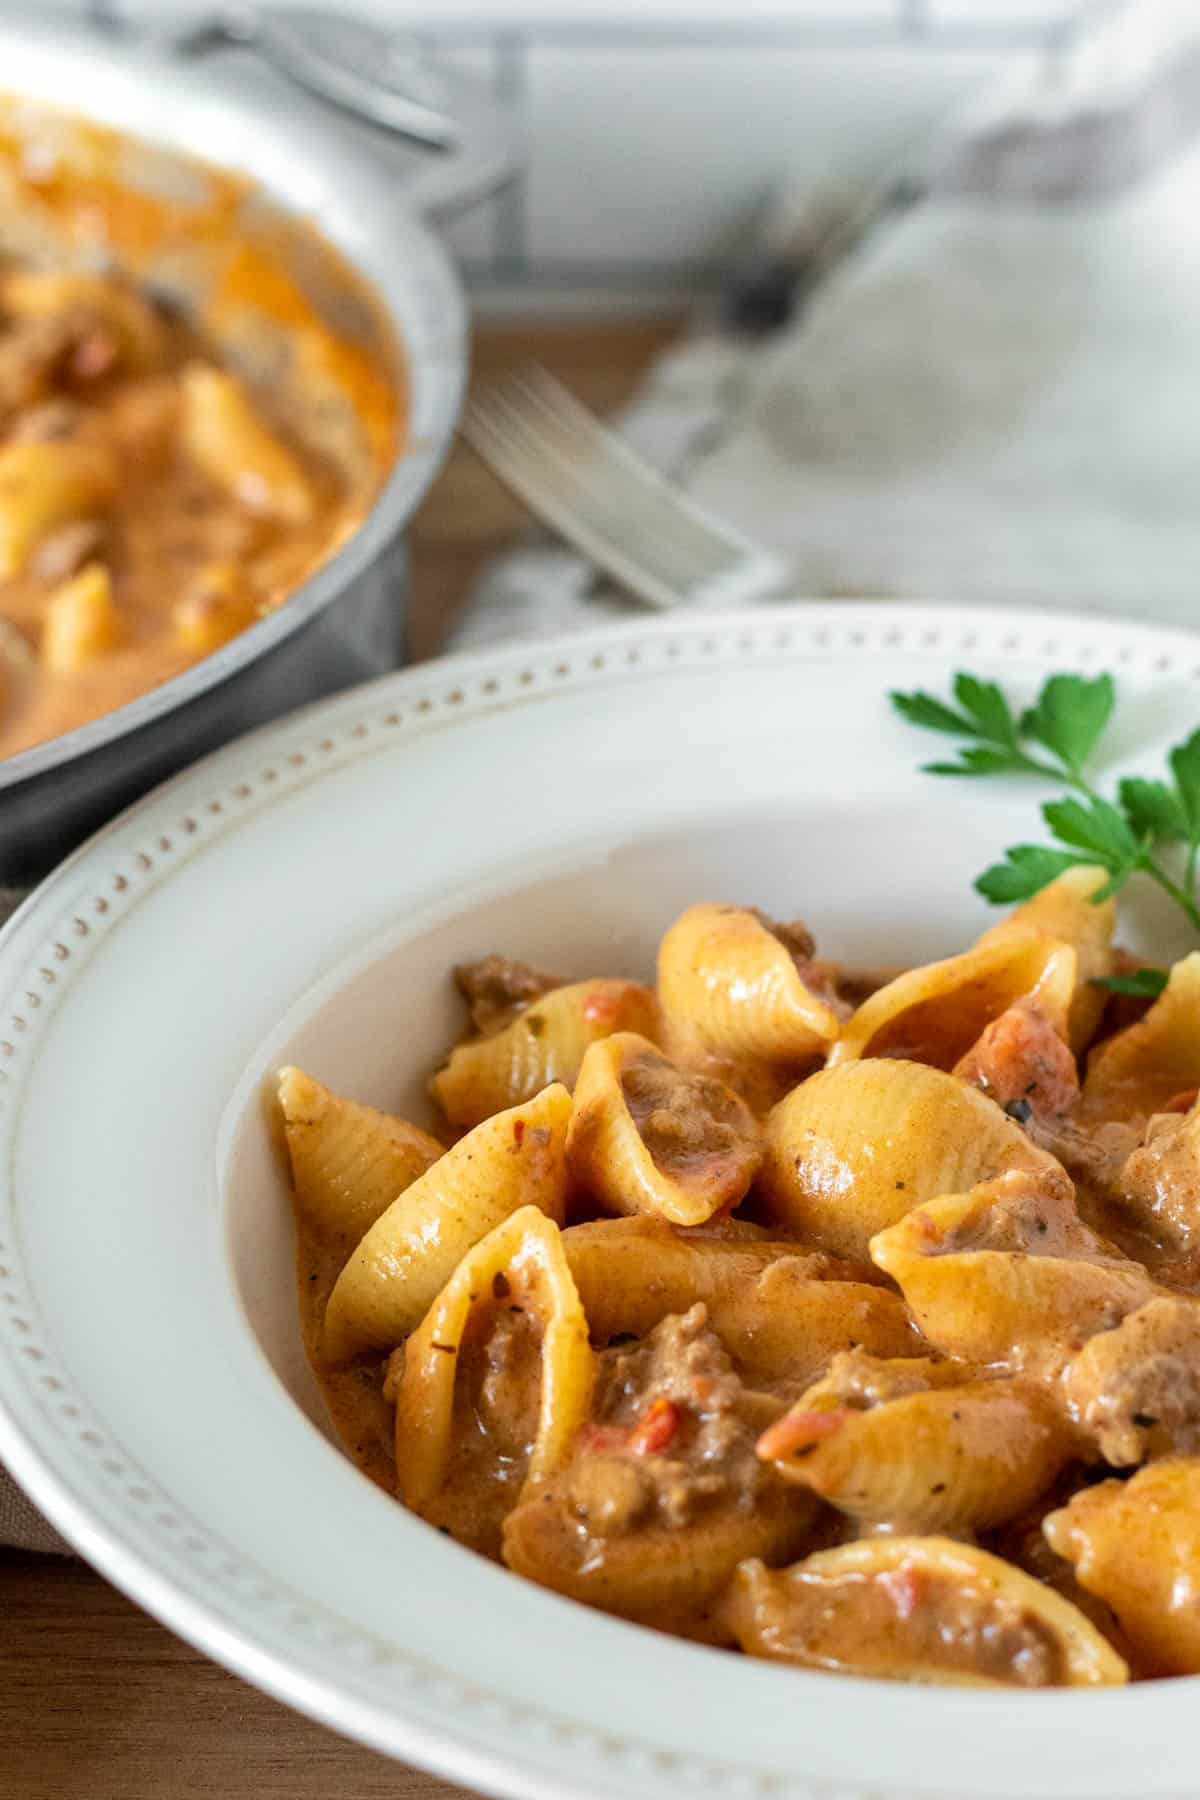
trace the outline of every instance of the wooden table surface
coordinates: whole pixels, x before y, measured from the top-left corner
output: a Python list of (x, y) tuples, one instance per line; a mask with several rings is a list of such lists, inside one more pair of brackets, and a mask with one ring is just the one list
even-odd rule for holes
[[(247, 1800), (465, 1800), (463, 1790), (348, 1743), (257, 1692), (178, 1640), (78, 1561), (0, 1551), (0, 1800)], [(528, 517), (466, 450), (457, 449), (414, 523), (411, 649), (415, 658), (436, 654), (480, 567)], [(620, 405), (644, 367), (673, 334), (669, 323), (483, 329), (476, 346), (475, 378), (482, 383), (532, 358), (544, 363), (598, 412)]]

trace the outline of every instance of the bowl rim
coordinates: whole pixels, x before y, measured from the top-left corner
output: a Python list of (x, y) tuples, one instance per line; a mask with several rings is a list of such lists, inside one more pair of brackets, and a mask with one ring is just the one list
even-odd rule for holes
[[(407, 400), (406, 434), (367, 513), (348, 539), (297, 586), (276, 610), (185, 670), (93, 720), (0, 760), (0, 796), (117, 743), (209, 692), (306, 628), (394, 545), (448, 455), (464, 398), (468, 371), (468, 312), (464, 290), (446, 249), (426, 222), (407, 208), (384, 166), (313, 100), (297, 92), (289, 130), (299, 125), (323, 155), (358, 184), (357, 204), (371, 207), (383, 236), (377, 250), (380, 269), (367, 269), (340, 227), (342, 214), (305, 219), (309, 199), (286, 193), (279, 179), (261, 178), (256, 169), (207, 155), (192, 136), (203, 135), (203, 90), (193, 69), (149, 43), (100, 29), (85, 18), (29, 19), (0, 2), (1, 87), (43, 106), (125, 131), (129, 137), (247, 176), (279, 211), (316, 226), (368, 288), (394, 342), (397, 387)], [(134, 94), (159, 127), (144, 130), (113, 115)], [(248, 118), (243, 142), (256, 150), (272, 141), (272, 128), (262, 117)], [(77, 108), (50, 84), (64, 70), (68, 89), (86, 82), (87, 100)], [(222, 102), (248, 111), (235, 86), (225, 85)], [(420, 304), (401, 314), (414, 295)]]
[[(1167, 671), (1200, 687), (1200, 635), (1070, 613), (1017, 612), (911, 603), (847, 601), (763, 608), (739, 613), (627, 621), (538, 643), (493, 647), (406, 669), (307, 708), (219, 750), (138, 802), (82, 846), (26, 901), (0, 935), (0, 981), (23, 976), (29, 953), (81, 903), (78, 875), (84, 862), (120, 851), (131, 863), (142, 823), (156, 833), (178, 822), (181, 795), (245, 778), (246, 807), (216, 831), (241, 831), (281, 790), (263, 770), (272, 738), (280, 752), (318, 724), (327, 731), (333, 768), (372, 752), (367, 718), (384, 725), (403, 708), (419, 738), (462, 720), (541, 701), (589, 682), (642, 681), (663, 673), (803, 648), (884, 659), (893, 641), (917, 652), (936, 641), (940, 657), (980, 653), (1048, 664), (1111, 656), (1116, 667), (1137, 662), (1148, 679)], [(301, 1650), (282, 1655), (222, 1615), (210, 1582), (170, 1565), (125, 1512), (115, 1528), (96, 1495), (49, 1440), (27, 1430), (9, 1400), (26, 1378), (13, 1356), (0, 1355), (0, 1453), (51, 1519), (84, 1555), (155, 1616), (214, 1658), (300, 1710), (393, 1755), (418, 1756), (430, 1767), (486, 1790), (556, 1800), (608, 1800), (620, 1790), (626, 1752), (629, 1791), (667, 1796), (692, 1779), (714, 1794), (803, 1796), (805, 1800), (948, 1800), (944, 1789), (865, 1778), (861, 1784), (812, 1776), (747, 1782), (744, 1766), (722, 1763), (708, 1752), (668, 1759), (633, 1735), (601, 1737), (588, 1725), (569, 1722), (575, 1748), (598, 1753), (591, 1767), (573, 1764), (571, 1779), (537, 1761), (541, 1730), (560, 1733), (564, 1722), (531, 1702), (508, 1720), (510, 1759), (527, 1738), (526, 1760), (518, 1768), (472, 1726), (474, 1709), (494, 1697), (457, 1685), (458, 1732), (442, 1720), (438, 1682), (454, 1685), (453, 1673), (438, 1670), (425, 1712), (418, 1702), (393, 1711), (303, 1666)], [(1191, 1704), (1195, 1689), (1176, 1683), (1146, 1683), (1120, 1697), (1122, 1718), (1145, 1743), (1145, 1725), (1160, 1719), (1167, 1698)], [(1095, 1696), (1055, 1693), (995, 1704), (1019, 1706), (1030, 1719), (1053, 1709), (1060, 1724), (1087, 1724), (1079, 1708), (1096, 1704)], [(764, 1666), (755, 1673), (783, 1699), (791, 1673)], [(645, 1636), (637, 1627), (587, 1615), (595, 1630)], [(839, 1685), (875, 1695), (888, 1686), (842, 1677)], [(1191, 1789), (1146, 1788), (1156, 1796), (1191, 1800)], [(711, 1658), (715, 1653), (693, 1646), (673, 1646), (682, 1655)], [(952, 1694), (941, 1702), (948, 1716), (961, 1710)], [(555, 1596), (541, 1596), (545, 1604), (578, 1610)]]

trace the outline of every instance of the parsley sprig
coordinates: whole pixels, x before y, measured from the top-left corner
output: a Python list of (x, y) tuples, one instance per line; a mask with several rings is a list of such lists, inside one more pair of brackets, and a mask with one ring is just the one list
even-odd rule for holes
[[(1017, 713), (999, 685), (962, 672), (954, 677), (952, 705), (922, 691), (890, 695), (897, 712), (914, 725), (963, 740), (955, 758), (923, 765), (932, 775), (979, 778), (1000, 775), (1029, 775), (1061, 783), (1072, 792), (1043, 804), (1040, 812), (1057, 845), (1020, 844), (1007, 849), (1004, 860), (985, 869), (974, 885), (992, 903), (1009, 904), (1029, 898), (1072, 865), (1100, 865), (1109, 877), (1093, 897), (1097, 903), (1120, 891), (1134, 874), (1145, 874), (1169, 896), (1200, 931), (1197, 873), (1200, 862), (1200, 729), (1169, 753), (1166, 779), (1126, 778), (1119, 782), (1115, 800), (1102, 796), (1087, 772), (1116, 706), (1116, 685), (1111, 675), (1054, 674), (1046, 681), (1034, 705)], [(1162, 972), (1142, 969), (1132, 976), (1112, 978), (1105, 984), (1119, 992), (1147, 995), (1162, 990)]]

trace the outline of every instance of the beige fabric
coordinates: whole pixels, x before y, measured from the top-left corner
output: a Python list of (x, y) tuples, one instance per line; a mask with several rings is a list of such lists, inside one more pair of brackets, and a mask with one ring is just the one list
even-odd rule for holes
[(74, 1554), (69, 1545), (50, 1527), (4, 1470), (0, 1466), (0, 1544), (27, 1550), (69, 1555)]

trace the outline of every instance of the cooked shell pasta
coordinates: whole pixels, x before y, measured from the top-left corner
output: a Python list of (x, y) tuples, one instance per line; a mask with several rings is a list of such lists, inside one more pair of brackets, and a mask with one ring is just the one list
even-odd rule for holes
[(247, 510), (298, 525), (308, 522), (315, 509), (315, 496), (311, 482), (293, 453), (267, 428), (239, 382), (225, 371), (197, 362), (184, 370), (181, 380), (182, 410), (179, 429), (182, 445), (196, 467), (216, 485), (231, 492)]
[(635, 1032), (653, 1040), (657, 1027), (657, 1006), (652, 992), (635, 982), (617, 979), (597, 979), (554, 989), (530, 1005), (502, 1030), (459, 1044), (430, 1082), (431, 1093), (450, 1123), (459, 1128), (473, 1126), (497, 1112), (531, 1096), (553, 1081), (573, 1088), (588, 1046), (617, 1032)]
[(1010, 934), (949, 959), (910, 970), (870, 996), (845, 1024), (828, 1060), (832, 1067), (866, 1058), (904, 1058), (950, 1071), (990, 1023), (1020, 999), (1029, 999), (1064, 1035), (1077, 982), (1078, 958), (1075, 949), (1034, 932)]
[(761, 1556), (774, 1560), (799, 1552), (812, 1532), (817, 1514), (817, 1502), (782, 1490), (750, 1511), (724, 1506), (681, 1529), (658, 1523), (612, 1541), (601, 1561), (595, 1557), (594, 1540), (581, 1531), (580, 1513), (587, 1509), (585, 1464), (547, 1486), (538, 1497), (510, 1512), (503, 1528), (503, 1561), (516, 1573), (579, 1602), (655, 1628), (709, 1641), (730, 1642), (733, 1634), (721, 1621), (717, 1600), (736, 1569), (746, 1557)]
[(92, 563), (55, 589), (46, 602), (39, 658), (45, 668), (55, 673), (70, 673), (80, 670), (115, 647), (121, 639), (123, 628), (120, 614), (114, 602), (109, 575), (104, 565)]
[(278, 1096), (292, 1173), (297, 1213), (309, 1228), (325, 1241), (354, 1246), (394, 1200), (445, 1153), (438, 1141), (408, 1122), (336, 1095), (297, 1067), (284, 1067), (278, 1077)]
[(1098, 1026), (1107, 996), (1094, 984), (1113, 972), (1112, 940), (1117, 906), (1113, 896), (1097, 903), (1091, 897), (1109, 881), (1106, 869), (1083, 866), (1069, 869), (978, 939), (976, 948), (987, 948), (1016, 934), (1032, 933), (1074, 947), (1078, 959), (1077, 982), (1069, 1013), (1069, 1039), (1076, 1052), (1088, 1045)]
[[(499, 1521), (509, 1508), (566, 1464), (577, 1433), (588, 1417), (595, 1371), (586, 1319), (562, 1250), (558, 1227), (534, 1206), (524, 1206), (507, 1217), (465, 1255), (419, 1327), (394, 1355), (390, 1384), (396, 1399), (396, 1460), (400, 1495), (406, 1504), (480, 1548), (499, 1549)], [(490, 1308), (493, 1335), (470, 1342), (467, 1329)], [(462, 1393), (474, 1349), (474, 1392)], [(493, 1505), (479, 1507), (479, 1487), (490, 1488)]]
[(1200, 1459), (1179, 1457), (1154, 1462), (1125, 1482), (1110, 1480), (1078, 1492), (1062, 1509), (1047, 1516), (1043, 1530), (1053, 1550), (1073, 1564), (1079, 1585), (1111, 1606), (1132, 1649), (1138, 1673), (1149, 1675), (1200, 1673)]
[(1101, 1043), (1088, 1060), (1082, 1096), (1082, 1115), (1085, 1120), (1140, 1120), (1163, 1110), (1178, 1094), (1195, 1091), (1200, 1084), (1200, 952), (1194, 952), (1173, 966), (1166, 989), (1141, 1020)]
[(835, 1354), (858, 1347), (883, 1358), (910, 1355), (919, 1342), (906, 1306), (892, 1291), (853, 1278), (854, 1270), (819, 1255), (806, 1254), (788, 1241), (686, 1238), (650, 1218), (593, 1222), (570, 1227), (563, 1234), (564, 1247), (585, 1307), (594, 1341), (602, 1343), (627, 1334), (644, 1337), (668, 1315), (683, 1313), (698, 1300), (705, 1304), (708, 1324), (744, 1378), (753, 1384), (778, 1383), (795, 1393), (823, 1372)]
[(680, 1070), (637, 1033), (621, 1032), (588, 1047), (576, 1083), (567, 1150), (572, 1177), (604, 1210), (620, 1214), (648, 1213), (682, 1226), (698, 1225), (744, 1198), (762, 1159), (761, 1133), (745, 1102), (713, 1077)]
[(838, 1356), (828, 1377), (804, 1394), (789, 1413), (763, 1433), (758, 1449), (784, 1479), (795, 1481), (856, 1520), (910, 1532), (957, 1532), (994, 1527), (1018, 1516), (1048, 1487), (1073, 1454), (1073, 1436), (1045, 1394), (1028, 1381), (975, 1380), (960, 1366), (910, 1358), (893, 1365), (870, 1358)]
[(927, 1199), (974, 1185), (1008, 1169), (1052, 1169), (1056, 1166), (992, 1100), (948, 1074), (922, 1064), (888, 1059), (872, 1059), (818, 1072), (784, 1099), (768, 1116), (761, 1188), (771, 1219), (816, 1245), (846, 1256), (865, 1256), (870, 1239)]
[(327, 1308), (323, 1345), (325, 1359), (336, 1366), (365, 1349), (392, 1349), (415, 1329), (463, 1256), (484, 1236), (525, 1203), (531, 1203), (557, 1222), (562, 1221), (566, 1186), (565, 1142), (571, 1098), (563, 1086), (554, 1084), (533, 1099), (484, 1122), (448, 1151), (391, 1204), (365, 1235), (338, 1278)]
[(98, 442), (64, 440), (60, 441), (14, 441), (0, 449), (0, 579), (14, 577), (25, 570), (42, 541), (59, 526), (104, 513), (117, 491), (117, 469), (111, 454)]
[(1128, 1678), (1128, 1666), (1088, 1619), (1059, 1594), (999, 1558), (944, 1537), (877, 1538), (818, 1553), (786, 1570), (771, 1571), (758, 1561), (741, 1566), (725, 1606), (735, 1638), (746, 1653), (810, 1667), (952, 1685), (1029, 1688), (1123, 1684)]
[(713, 904), (692, 905), (664, 934), (658, 956), (658, 987), (664, 1011), (675, 1030), (693, 1037), (707, 1051), (730, 1059), (789, 1064), (804, 1063), (822, 1055), (838, 1034), (840, 1020), (832, 996), (811, 963), (812, 941), (796, 927), (778, 926), (754, 909)]
[(1142, 1265), (1122, 1256), (1078, 1218), (1068, 1178), (1057, 1168), (1052, 1173), (1011, 1172), (962, 1194), (947, 1193), (915, 1210), (871, 1241), (871, 1258), (898, 1283), (926, 1338), (945, 1354), (972, 1362), (1058, 1375), (1074, 1351), (1094, 1333), (1109, 1329), (1152, 1297), (1154, 1283)]

